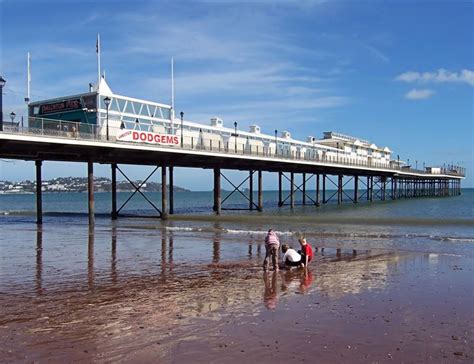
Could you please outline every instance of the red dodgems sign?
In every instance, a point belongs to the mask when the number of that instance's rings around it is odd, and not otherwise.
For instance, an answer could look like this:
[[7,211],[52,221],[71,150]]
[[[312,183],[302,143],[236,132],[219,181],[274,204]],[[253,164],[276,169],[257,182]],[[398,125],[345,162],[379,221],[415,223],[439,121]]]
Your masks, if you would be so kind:
[[164,134],[142,131],[134,131],[128,130],[118,134],[117,139],[118,141],[122,141],[142,143],[156,144],[167,145],[179,145],[179,139],[177,135]]

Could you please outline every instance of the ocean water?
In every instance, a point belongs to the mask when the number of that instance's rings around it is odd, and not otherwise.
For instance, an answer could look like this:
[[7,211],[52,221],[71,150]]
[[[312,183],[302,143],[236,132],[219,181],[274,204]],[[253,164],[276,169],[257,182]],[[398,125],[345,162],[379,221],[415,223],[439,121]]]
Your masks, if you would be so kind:
[[[120,217],[117,222],[112,222],[109,217],[111,202],[109,193],[95,193],[96,225],[106,228],[117,227],[121,228],[140,229],[144,231],[165,231],[197,237],[212,239],[215,234],[223,234],[229,238],[245,241],[263,238],[264,232],[270,228],[277,230],[284,240],[294,244],[298,236],[304,235],[311,239],[315,245],[337,248],[390,249],[439,253],[466,254],[474,257],[474,189],[463,189],[461,196],[443,197],[430,197],[369,202],[362,198],[358,205],[346,200],[338,207],[334,200],[317,208],[313,205],[300,206],[301,195],[296,195],[296,206],[293,210],[287,206],[277,207],[278,191],[268,191],[264,193],[264,212],[225,210],[219,218],[212,213],[213,192],[185,192],[175,193],[175,214],[167,222],[156,218],[157,212],[137,193],[120,213],[137,217]],[[87,225],[87,194],[82,193],[43,194],[44,225],[50,229],[60,225],[73,227]],[[0,195],[0,228],[4,231],[21,231],[22,227],[35,227],[35,196],[31,194],[21,195]],[[235,193],[223,204],[224,208],[248,208],[248,201]],[[147,197],[160,208],[160,193],[147,193]],[[118,208],[126,201],[131,193],[118,193]],[[314,191],[307,191],[311,197]],[[223,200],[227,193],[223,191]]]

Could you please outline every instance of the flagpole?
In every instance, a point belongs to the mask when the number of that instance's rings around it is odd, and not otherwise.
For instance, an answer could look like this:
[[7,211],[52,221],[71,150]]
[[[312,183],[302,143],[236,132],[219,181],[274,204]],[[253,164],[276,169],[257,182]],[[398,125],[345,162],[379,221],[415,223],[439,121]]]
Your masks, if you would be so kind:
[[29,51],[27,54],[27,96],[25,100],[26,103],[29,103],[30,99],[31,83],[31,56]]
[[100,42],[100,35],[98,32],[97,37],[96,51],[97,55],[97,67],[98,67],[97,71],[98,76],[97,91],[99,91],[101,78],[101,67]]
[[174,134],[174,121],[175,117],[174,100],[174,59],[172,56],[171,61],[171,116],[170,114],[171,120],[171,124],[172,134]]

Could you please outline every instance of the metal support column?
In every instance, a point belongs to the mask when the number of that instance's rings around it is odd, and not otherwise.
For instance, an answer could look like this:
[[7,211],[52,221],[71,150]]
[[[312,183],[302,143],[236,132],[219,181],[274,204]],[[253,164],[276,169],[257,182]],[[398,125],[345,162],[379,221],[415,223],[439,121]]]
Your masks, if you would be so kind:
[[367,201],[370,201],[370,176],[367,176],[367,180],[366,187],[367,188],[366,195]]
[[263,184],[262,171],[260,170],[258,170],[258,211],[260,211],[260,213],[263,209]]
[[37,216],[36,223],[38,224],[42,224],[42,161],[38,160],[36,162],[35,160],[36,172],[36,210]]
[[342,204],[342,190],[343,188],[342,183],[343,177],[342,175],[338,175],[338,205]]
[[324,205],[327,201],[326,200],[326,174],[323,174],[323,182],[322,180],[323,184],[322,188],[323,190],[323,203]]
[[294,209],[293,208],[295,207],[294,198],[294,172],[291,172],[290,177],[290,182],[291,186],[290,187],[290,208]]
[[373,200],[373,176],[370,176],[370,202],[374,201]]
[[386,178],[387,177],[383,176],[380,178],[382,179],[381,182],[382,186],[381,187],[382,191],[381,196],[381,200],[384,201],[385,201],[386,197]]
[[169,213],[170,215],[174,214],[174,168],[173,166],[169,166]]
[[116,178],[116,174],[117,164],[113,163],[111,165],[111,192],[112,206],[111,217],[113,220],[117,219],[117,199]]
[[397,179],[394,177],[392,177],[391,184],[391,196],[392,200],[396,200],[397,198]]
[[249,209],[252,210],[253,210],[254,206],[253,199],[253,177],[254,171],[250,170],[252,171],[249,171]]
[[283,203],[282,202],[282,173],[281,171],[277,173],[279,174],[279,180],[278,178],[279,184],[279,195],[278,206],[280,206],[281,207]]
[[303,173],[302,175],[303,179],[302,190],[302,205],[306,205],[306,173]]
[[219,168],[215,168],[214,171],[214,210],[217,215],[221,215],[221,186],[220,179],[221,173]]
[[162,164],[161,169],[161,174],[162,200],[162,212],[161,216],[162,220],[166,220],[168,217],[168,204],[167,197],[168,199],[167,192],[167,179],[166,166]]
[[315,202],[316,206],[320,206],[320,176],[318,173],[316,176],[316,200]]
[[355,175],[354,178],[354,203],[358,203],[358,188],[359,176]]
[[93,226],[95,222],[94,209],[94,183],[93,166],[93,162],[89,160],[88,165],[88,209],[89,225]]

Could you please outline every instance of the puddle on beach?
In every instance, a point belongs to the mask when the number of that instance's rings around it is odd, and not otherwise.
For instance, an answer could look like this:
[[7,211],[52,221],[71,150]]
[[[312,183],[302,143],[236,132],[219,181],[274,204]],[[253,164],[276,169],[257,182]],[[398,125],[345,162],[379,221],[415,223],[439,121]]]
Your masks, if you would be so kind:
[[[0,293],[0,338],[4,344],[0,350],[1,361],[114,361],[119,360],[148,362],[165,361],[190,362],[194,360],[224,362],[240,361],[239,355],[251,353],[256,360],[264,361],[280,352],[293,353],[289,345],[306,345],[300,340],[318,342],[318,350],[327,350],[338,338],[343,344],[354,334],[358,347],[362,347],[364,335],[357,334],[358,318],[366,325],[366,338],[386,334],[387,317],[396,316],[403,323],[409,314],[414,325],[418,325],[420,312],[438,315],[440,322],[448,322],[441,331],[464,322],[456,333],[459,357],[467,359],[469,354],[465,342],[474,332],[473,324],[465,321],[470,311],[466,304],[474,299],[461,301],[451,297],[446,299],[451,309],[428,309],[425,300],[438,296],[435,280],[441,273],[451,277],[456,268],[472,270],[472,265],[458,264],[456,258],[433,254],[396,253],[392,251],[331,248],[318,249],[315,260],[309,269],[263,273],[261,267],[265,249],[259,237],[225,235],[220,232],[199,235],[174,231],[130,229],[106,225],[90,230],[85,226],[44,227],[38,231],[30,225],[28,229],[10,230],[2,247]],[[467,279],[463,284],[464,297],[474,292]],[[399,294],[403,287],[405,300],[423,301],[418,305],[412,302],[402,309],[405,302]],[[295,358],[311,360],[303,351],[296,351]],[[420,283],[428,292],[422,295],[413,287]],[[338,334],[332,336],[326,331],[331,326]],[[321,315],[308,320],[308,314],[316,312]],[[457,309],[456,317],[452,319],[451,305]],[[342,359],[332,353],[326,359]],[[392,313],[381,314],[389,305]],[[447,349],[437,354],[451,356]],[[377,325],[370,325],[376,315]],[[391,328],[393,333],[406,334]]]

